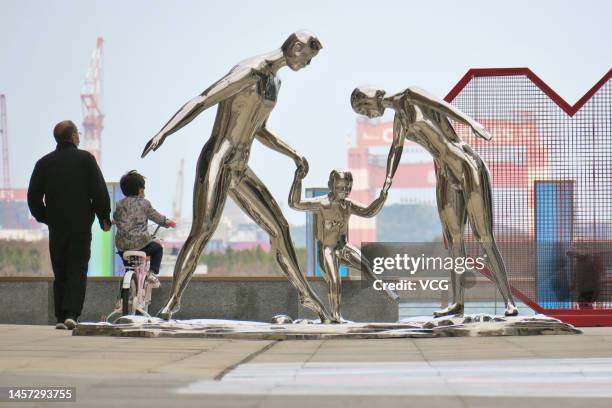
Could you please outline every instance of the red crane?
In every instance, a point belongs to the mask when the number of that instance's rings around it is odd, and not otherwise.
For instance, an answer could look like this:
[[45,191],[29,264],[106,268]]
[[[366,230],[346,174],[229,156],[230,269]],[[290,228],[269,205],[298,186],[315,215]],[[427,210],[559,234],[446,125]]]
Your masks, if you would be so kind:
[[7,116],[6,109],[6,99],[4,94],[0,94],[0,140],[2,164],[3,184],[3,189],[10,189],[10,176],[9,161],[8,138]]
[[2,189],[0,192],[0,198],[3,202],[3,216],[0,220],[0,228],[6,229],[15,228],[17,218],[15,212],[16,211],[13,203],[14,199],[14,193],[11,189],[9,160],[8,137],[6,102],[6,98],[4,94],[0,94],[0,156],[2,163]]
[[101,160],[101,135],[103,128],[103,123],[104,115],[102,111],[102,67],[103,45],[104,41],[102,37],[98,37],[96,43],[85,79],[81,93],[81,101],[83,120],[82,124],[84,131],[84,148],[94,155],[99,164]]

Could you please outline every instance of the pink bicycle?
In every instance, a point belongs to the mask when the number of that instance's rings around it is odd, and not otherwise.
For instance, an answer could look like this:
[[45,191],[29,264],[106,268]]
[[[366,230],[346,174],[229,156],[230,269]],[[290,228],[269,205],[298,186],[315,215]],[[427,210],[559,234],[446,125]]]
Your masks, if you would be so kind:
[[[149,258],[144,251],[135,251],[132,250],[123,252],[123,257],[125,265],[125,273],[122,279],[120,297],[115,305],[115,309],[104,320],[111,323],[114,316],[135,315],[141,315],[147,317],[151,317],[147,311],[151,302],[152,290],[160,286],[159,281],[150,270]],[[159,242],[156,235],[160,227],[159,224],[153,234],[153,239]]]

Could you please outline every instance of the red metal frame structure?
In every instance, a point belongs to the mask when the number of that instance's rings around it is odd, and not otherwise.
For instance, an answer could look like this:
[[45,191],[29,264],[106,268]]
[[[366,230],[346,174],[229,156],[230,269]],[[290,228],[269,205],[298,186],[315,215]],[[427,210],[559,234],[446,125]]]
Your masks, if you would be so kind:
[[[612,103],[612,69],[572,107],[528,68],[509,68],[505,69],[470,69],[444,99],[479,121],[493,133],[494,139],[489,142],[476,139],[467,127],[454,123],[457,133],[476,150],[489,166],[493,180],[495,234],[507,264],[510,282],[516,296],[534,310],[579,326],[612,325],[612,262]],[[478,251],[475,243],[470,239],[470,251]],[[570,250],[581,255],[568,256]]]
[[84,148],[94,155],[99,164],[101,157],[101,135],[103,128],[103,123],[104,115],[102,111],[102,68],[103,46],[104,41],[102,37],[98,37],[96,43],[85,79],[81,93],[81,101],[83,120],[82,124],[84,131]]

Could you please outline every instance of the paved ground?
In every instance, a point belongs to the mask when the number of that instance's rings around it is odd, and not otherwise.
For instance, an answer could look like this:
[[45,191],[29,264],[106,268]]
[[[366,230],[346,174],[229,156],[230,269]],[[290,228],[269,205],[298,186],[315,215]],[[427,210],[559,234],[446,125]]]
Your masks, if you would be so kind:
[[0,386],[75,386],[77,403],[13,404],[0,402],[0,406],[172,407],[366,407],[403,406],[452,408],[457,407],[612,407],[612,328],[586,329],[584,335],[568,336],[363,340],[293,341],[282,342],[192,339],[152,339],[89,337],[72,337],[69,332],[42,326],[0,325]]

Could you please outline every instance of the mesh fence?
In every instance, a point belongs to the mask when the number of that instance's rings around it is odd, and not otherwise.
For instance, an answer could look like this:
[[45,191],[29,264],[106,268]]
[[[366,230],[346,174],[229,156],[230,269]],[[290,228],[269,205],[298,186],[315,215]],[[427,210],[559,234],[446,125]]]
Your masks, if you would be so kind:
[[[486,162],[493,179],[494,231],[507,267],[511,285],[529,299],[545,309],[612,309],[612,79],[608,79],[572,117],[561,107],[528,74],[488,75],[472,77],[458,94],[449,97],[452,104],[484,125],[495,136],[490,142],[476,137],[467,126],[454,123],[457,132]],[[472,252],[479,251],[470,232],[468,246]]]

